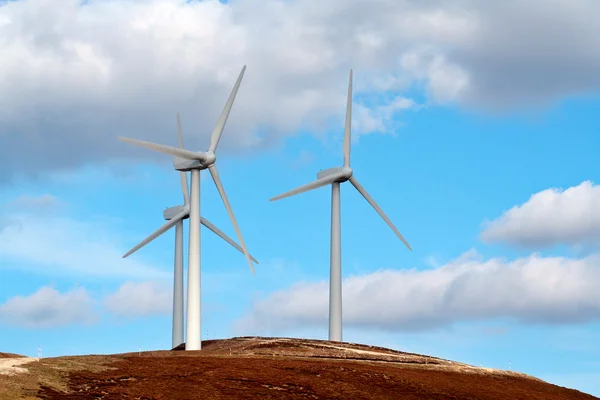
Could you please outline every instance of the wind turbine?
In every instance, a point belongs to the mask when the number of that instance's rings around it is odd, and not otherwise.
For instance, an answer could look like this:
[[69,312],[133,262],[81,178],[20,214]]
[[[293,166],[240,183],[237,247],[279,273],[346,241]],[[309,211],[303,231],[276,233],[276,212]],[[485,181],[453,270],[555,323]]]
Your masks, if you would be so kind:
[[[164,210],[163,215],[167,222],[145,239],[125,254],[123,258],[127,257],[155,239],[175,226],[175,246],[174,269],[173,310],[172,331],[172,349],[184,343],[184,310],[183,305],[184,301],[183,282],[183,221],[189,218],[190,212],[190,205],[188,181],[186,172],[180,172],[181,189],[183,194],[184,204],[179,206],[171,207]],[[236,243],[207,219],[200,217],[200,223],[216,234],[243,254],[244,250]],[[179,114],[177,114],[178,136],[179,148],[183,148],[183,139]],[[251,256],[251,259],[258,264],[257,260]]]
[[341,231],[340,208],[340,183],[349,181],[377,212],[406,246],[412,251],[411,247],[370,195],[353,175],[353,171],[350,166],[352,90],[352,69],[350,72],[343,149],[344,163],[342,167],[329,168],[318,173],[317,180],[269,199],[273,201],[305,192],[332,184],[330,258],[330,288],[329,311],[329,341],[342,341],[342,289],[341,266]]
[[215,184],[231,220],[247,261],[254,275],[254,270],[251,258],[246,248],[245,243],[222,184],[215,165],[216,157],[215,152],[230,112],[246,68],[244,65],[212,133],[210,146],[206,152],[196,152],[181,148],[172,147],[134,139],[119,137],[120,140],[156,151],[175,156],[175,169],[182,172],[191,171],[190,211],[189,216],[190,221],[188,255],[188,293],[186,323],[186,350],[201,350],[201,330],[200,285],[201,281],[200,272],[200,170],[208,169]]

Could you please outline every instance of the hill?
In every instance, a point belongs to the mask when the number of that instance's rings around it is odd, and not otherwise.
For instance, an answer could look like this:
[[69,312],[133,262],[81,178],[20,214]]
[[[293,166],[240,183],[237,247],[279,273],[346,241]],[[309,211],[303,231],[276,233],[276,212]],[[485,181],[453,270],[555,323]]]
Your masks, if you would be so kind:
[[18,354],[10,353],[0,352],[0,358],[16,358],[25,357],[23,356]]
[[244,337],[224,340],[204,341],[201,352],[167,351],[49,358],[23,365],[30,371],[0,378],[0,388],[8,382],[13,389],[12,396],[28,396],[52,400],[61,399],[327,399],[496,400],[500,399],[591,400],[599,398],[573,390],[560,387],[521,373],[476,367],[443,359],[370,346],[314,340]]

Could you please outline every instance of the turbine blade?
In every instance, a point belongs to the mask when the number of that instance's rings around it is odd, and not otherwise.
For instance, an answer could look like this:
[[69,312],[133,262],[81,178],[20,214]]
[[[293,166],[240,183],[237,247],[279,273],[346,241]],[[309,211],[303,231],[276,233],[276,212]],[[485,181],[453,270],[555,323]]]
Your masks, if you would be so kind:
[[[183,171],[180,171],[180,177],[182,192],[184,200],[184,204],[187,205],[189,204],[189,189],[187,177],[187,173]],[[180,149],[184,148],[183,142],[182,131],[179,113],[177,113],[178,135],[178,144]]]
[[218,172],[214,163],[209,169],[210,173],[217,188],[227,211],[231,220],[237,235],[238,239],[251,270],[254,275],[255,273],[250,256],[248,252],[242,235],[225,192],[219,177]]
[[181,187],[184,200],[184,205],[189,205],[190,202],[189,197],[189,190],[187,177],[187,173],[183,171],[180,171],[180,175]]
[[[232,246],[240,252],[244,254],[244,250],[239,245],[213,224],[203,217],[201,217],[201,223]],[[260,264],[251,254],[250,256],[251,260],[257,264]]]
[[246,65],[244,65],[240,73],[232,91],[217,122],[217,123],[212,133],[210,146],[208,151],[214,152],[217,147],[226,123],[234,101],[241,83],[246,67]]
[[179,148],[184,148],[181,124],[179,111],[177,114],[178,133],[178,144]]
[[155,151],[174,156],[183,158],[189,160],[204,160],[204,153],[200,152],[195,152],[184,149],[163,145],[145,141],[123,137],[119,137],[118,139],[125,142],[150,149]]
[[334,182],[344,175],[343,174],[337,173],[331,175],[301,186],[297,188],[284,193],[274,197],[269,200],[273,201],[288,197],[305,192],[325,186]]
[[124,259],[147,244],[167,231],[174,226],[188,214],[187,211],[181,211],[175,216],[164,224],[154,232],[133,248],[124,255],[123,256]]
[[394,232],[407,247],[411,251],[413,250],[408,243],[400,233],[391,221],[377,204],[375,201],[360,183],[353,176],[349,179],[352,184],[377,212],[387,224]]
[[350,72],[347,103],[344,137],[344,166],[350,166],[350,158],[351,136],[351,129],[352,107],[352,88],[353,72],[351,68]]

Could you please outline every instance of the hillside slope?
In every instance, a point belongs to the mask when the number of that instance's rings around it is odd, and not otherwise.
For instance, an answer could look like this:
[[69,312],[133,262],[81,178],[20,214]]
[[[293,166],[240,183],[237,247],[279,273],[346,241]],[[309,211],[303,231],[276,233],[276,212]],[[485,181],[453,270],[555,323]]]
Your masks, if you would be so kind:
[[24,357],[24,356],[17,354],[12,353],[0,352],[0,358],[19,358]]
[[[37,376],[40,383],[34,394],[31,384],[24,394],[33,395],[43,399],[234,399],[360,399],[497,400],[501,399],[592,400],[597,398],[587,394],[553,385],[524,374],[476,367],[437,358],[369,346],[312,340],[265,338],[236,338],[227,340],[205,341],[201,352],[159,351],[102,356],[65,357],[46,359],[30,364],[30,376]],[[25,374],[20,374],[12,379],[25,379]]]

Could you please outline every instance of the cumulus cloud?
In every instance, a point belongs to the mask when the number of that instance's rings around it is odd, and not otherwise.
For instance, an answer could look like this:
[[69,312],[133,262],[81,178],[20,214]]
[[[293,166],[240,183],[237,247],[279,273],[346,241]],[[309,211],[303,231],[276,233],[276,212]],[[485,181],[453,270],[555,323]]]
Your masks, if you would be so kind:
[[154,315],[169,314],[172,310],[173,295],[171,289],[166,285],[154,282],[143,282],[139,283],[129,282],[125,282],[114,294],[107,296],[104,300],[104,305],[107,311],[117,316],[126,317],[149,316]]
[[[205,149],[209,133],[243,63],[249,66],[222,143],[223,151],[268,146],[303,129],[322,130],[335,126],[342,133],[348,68],[355,67],[357,110],[355,122],[356,134],[395,129],[390,121],[407,108],[393,99],[410,89],[424,89],[429,102],[466,104],[497,108],[527,103],[541,103],[570,94],[600,88],[597,66],[600,61],[600,5],[593,0],[483,2],[472,0],[449,2],[438,0],[328,0],[234,0],[225,4],[218,1],[146,0],[61,1],[60,6],[49,0],[21,0],[0,3],[0,100],[4,106],[0,109],[0,178],[60,168],[68,168],[125,156],[166,158],[116,141],[115,136],[122,134],[175,145],[175,112],[180,109],[188,147]],[[373,100],[361,105],[361,98]]]
[[17,208],[23,207],[28,209],[40,207],[51,207],[60,203],[57,198],[49,194],[45,194],[40,196],[24,195],[20,196],[10,202],[9,201],[9,206]]
[[315,155],[312,153],[306,150],[301,150],[297,157],[293,158],[290,162],[290,166],[295,169],[298,169],[310,164],[314,162],[315,160]]
[[489,242],[502,242],[519,247],[528,248],[542,248],[560,244],[577,245],[600,241],[600,186],[596,185],[589,181],[585,181],[579,185],[564,190],[556,188],[551,188],[532,195],[528,201],[521,205],[515,206],[493,221],[487,222],[481,236],[482,240]]
[[[560,324],[586,322],[600,318],[600,294],[596,288],[600,277],[600,255],[579,259],[533,255],[509,261],[498,258],[483,260],[478,253],[471,251],[439,268],[432,270],[385,270],[361,276],[346,278],[343,283],[343,319],[345,326],[367,327],[398,331],[420,330],[448,325],[454,322],[500,318],[512,318],[523,323]],[[328,326],[328,282],[305,282],[296,284],[287,289],[275,292],[263,299],[254,302],[251,311],[237,323],[240,330],[258,330],[265,325],[276,331],[310,325]]]
[[40,196],[30,195],[22,195],[5,204],[5,209],[16,214],[29,214],[46,215],[58,209],[61,203],[56,197],[49,194],[38,195]]
[[88,324],[94,322],[97,317],[93,308],[93,301],[84,288],[75,288],[65,293],[61,293],[51,287],[41,287],[35,294],[27,296],[16,296],[8,299],[5,303],[0,305],[0,321],[5,324],[29,328],[46,328],[59,327],[74,324]]

